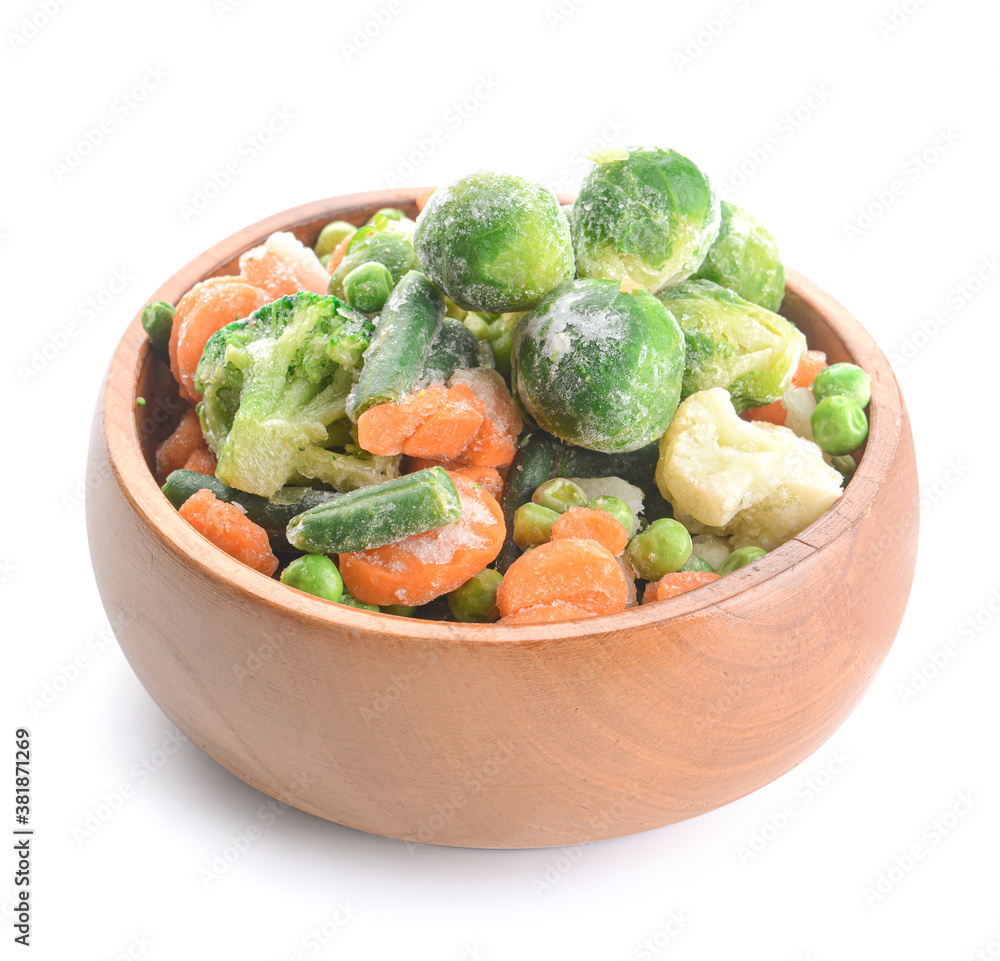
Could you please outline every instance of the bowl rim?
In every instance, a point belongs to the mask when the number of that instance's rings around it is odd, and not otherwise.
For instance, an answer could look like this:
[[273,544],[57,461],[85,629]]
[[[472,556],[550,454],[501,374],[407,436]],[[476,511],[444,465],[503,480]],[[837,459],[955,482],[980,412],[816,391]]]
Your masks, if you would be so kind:
[[[103,384],[99,411],[112,474],[132,507],[161,542],[210,581],[322,628],[370,632],[403,641],[509,644],[528,644],[621,632],[679,621],[705,612],[782,575],[847,534],[855,522],[867,514],[892,465],[903,432],[903,401],[889,362],[872,337],[845,308],[813,282],[790,268],[786,273],[786,293],[824,317],[828,326],[854,361],[860,361],[873,380],[869,436],[864,455],[840,499],[813,524],[754,563],[691,592],[660,602],[573,621],[523,625],[479,624],[426,620],[365,611],[329,602],[295,590],[242,564],[215,546],[184,521],[162,493],[142,453],[135,417],[139,376],[149,350],[139,309],[115,349]],[[162,300],[173,304],[195,283],[214,274],[276,230],[293,230],[385,206],[406,206],[431,188],[406,188],[336,196],[287,209],[241,229],[206,250],[168,278],[144,303]]]

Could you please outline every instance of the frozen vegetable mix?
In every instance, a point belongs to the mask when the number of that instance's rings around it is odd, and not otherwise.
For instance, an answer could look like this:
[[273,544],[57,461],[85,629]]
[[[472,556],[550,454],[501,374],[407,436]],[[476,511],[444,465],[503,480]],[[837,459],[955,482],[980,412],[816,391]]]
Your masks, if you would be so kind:
[[719,202],[704,171],[674,150],[643,147],[600,151],[571,206],[529,178],[481,170],[395,208],[381,208],[359,225],[336,219],[306,238],[304,225],[272,235],[239,257],[239,274],[204,279],[173,304],[150,303],[141,314],[154,364],[170,366],[182,404],[150,461],[165,496],[194,529],[242,563],[318,601],[390,616],[513,626],[615,614],[640,603],[659,603],[755,566],[831,508],[856,470],[867,438],[871,382],[860,366],[828,361],[779,310],[786,276],[774,237],[741,207]]

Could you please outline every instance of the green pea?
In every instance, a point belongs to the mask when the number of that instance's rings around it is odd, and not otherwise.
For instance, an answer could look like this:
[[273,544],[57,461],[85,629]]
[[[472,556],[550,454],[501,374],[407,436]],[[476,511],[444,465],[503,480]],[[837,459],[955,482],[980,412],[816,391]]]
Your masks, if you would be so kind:
[[489,326],[482,314],[470,311],[464,317],[462,321],[467,328],[480,340],[487,340],[489,333]]
[[846,481],[856,472],[857,465],[853,456],[849,455],[836,456],[831,458],[831,465],[841,473]]
[[403,605],[387,605],[382,608],[381,612],[401,617],[411,617],[415,615],[418,607]]
[[817,403],[829,396],[845,396],[853,400],[862,408],[866,407],[870,400],[870,379],[863,369],[851,363],[838,363],[822,370],[816,377],[812,386],[813,395]]
[[553,478],[538,486],[531,497],[533,502],[558,513],[563,513],[573,506],[583,507],[587,504],[589,499],[584,491],[576,483],[564,478]]
[[648,581],[658,580],[667,574],[676,572],[686,563],[692,552],[691,535],[680,523],[673,519],[662,518],[655,521],[647,528],[633,537],[627,548],[628,557],[633,567],[641,578]]
[[834,456],[839,456],[849,454],[861,447],[867,438],[869,430],[867,418],[862,408],[851,398],[844,396],[827,396],[820,401],[812,415],[811,424],[814,441],[825,452]]
[[379,262],[371,261],[358,266],[345,277],[343,283],[345,298],[351,307],[365,314],[377,313],[381,311],[393,288],[392,275],[386,266]]
[[381,612],[380,606],[366,604],[359,601],[347,592],[345,590],[338,602],[342,605],[358,609],[366,610],[372,612]]
[[343,582],[337,567],[328,556],[321,554],[310,554],[293,560],[282,572],[280,576],[281,582],[296,589],[333,602],[341,601],[343,594]]
[[630,536],[634,525],[634,515],[629,505],[619,498],[609,495],[600,495],[587,502],[585,506],[590,509],[606,511],[621,523]]
[[329,254],[348,236],[354,233],[357,228],[353,225],[344,221],[335,221],[326,225],[320,233],[315,245],[315,252],[321,259]]
[[692,553],[688,559],[680,569],[683,572],[707,572],[716,573],[715,569],[707,562],[696,554]]
[[456,620],[464,622],[486,623],[498,620],[500,616],[496,603],[496,596],[503,577],[497,570],[487,568],[475,575],[454,591],[449,594],[447,598],[449,609]]
[[492,352],[496,370],[502,374],[509,375],[511,371],[511,357],[513,342],[513,333],[509,330],[502,330],[495,334],[492,329],[487,339]]
[[446,310],[445,316],[459,320],[464,320],[468,313],[465,309],[460,307],[448,296],[444,295]]
[[723,576],[743,567],[764,556],[766,552],[762,548],[752,545],[748,545],[732,551],[718,569],[718,573]]
[[529,502],[520,506],[515,512],[513,522],[513,541],[522,550],[548,542],[551,536],[551,530],[553,523],[559,518],[559,513],[549,508],[533,502]]
[[401,209],[389,207],[380,208],[370,219],[368,223],[372,223],[377,216],[382,216],[389,220],[398,221],[403,219],[405,215]]

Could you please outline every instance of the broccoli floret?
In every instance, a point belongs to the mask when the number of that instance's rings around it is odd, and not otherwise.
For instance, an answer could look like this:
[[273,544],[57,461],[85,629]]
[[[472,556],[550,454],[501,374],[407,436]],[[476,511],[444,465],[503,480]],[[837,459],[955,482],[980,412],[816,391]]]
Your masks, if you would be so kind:
[[217,477],[225,483],[246,492],[270,497],[293,477],[308,477],[343,491],[394,477],[398,472],[398,459],[329,450],[334,445],[347,446],[346,400],[374,328],[370,320],[335,297],[303,292],[281,298],[216,332],[207,342],[194,380],[203,397],[198,410],[207,442],[218,457]]

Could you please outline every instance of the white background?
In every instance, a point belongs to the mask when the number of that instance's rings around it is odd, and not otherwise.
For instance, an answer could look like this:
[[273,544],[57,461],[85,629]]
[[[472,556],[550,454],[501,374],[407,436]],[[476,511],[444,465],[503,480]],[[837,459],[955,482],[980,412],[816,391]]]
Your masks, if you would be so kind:
[[[1000,579],[996,548],[997,380],[997,198],[998,6],[990,0],[631,2],[473,4],[432,0],[355,4],[193,0],[163,3],[12,1],[0,13],[3,135],[0,217],[5,465],[0,551],[5,651],[1,742],[12,757],[15,726],[33,731],[34,957],[44,958],[195,958],[628,959],[956,959],[1000,955],[1000,775],[997,757]],[[574,190],[590,147],[649,142],[688,154],[776,233],[787,260],[850,307],[892,357],[913,418],[923,499],[920,557],[912,599],[895,646],[861,705],[828,744],[785,777],[733,805],[671,828],[571,850],[471,851],[419,846],[365,835],[289,809],[268,816],[266,800],[182,740],[138,684],[110,635],[91,572],[84,525],[85,454],[92,411],[109,356],[130,318],[164,279],[205,248],[258,218],[313,199],[398,184],[438,184],[488,164]],[[261,834],[222,876],[206,885],[202,871],[251,825]],[[0,937],[8,954],[13,857],[4,855]],[[231,160],[239,170],[202,210],[186,210]],[[896,862],[916,844],[924,854],[905,871]],[[85,137],[104,120],[106,131],[95,147]],[[936,675],[911,693],[914,671]],[[283,130],[261,133],[280,114]]]

